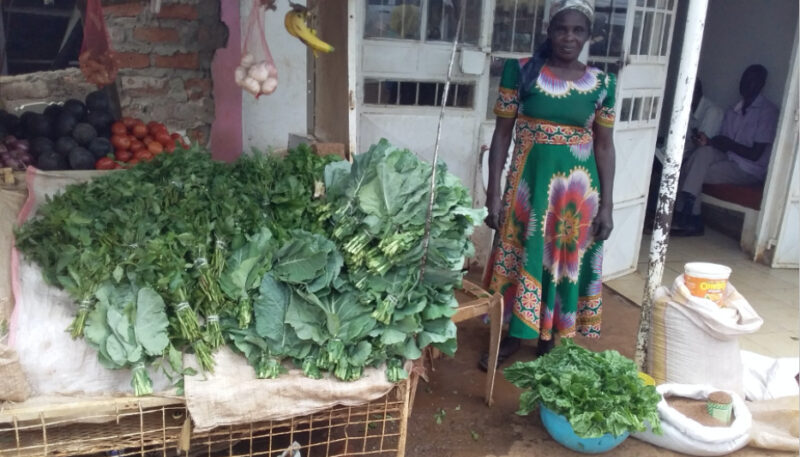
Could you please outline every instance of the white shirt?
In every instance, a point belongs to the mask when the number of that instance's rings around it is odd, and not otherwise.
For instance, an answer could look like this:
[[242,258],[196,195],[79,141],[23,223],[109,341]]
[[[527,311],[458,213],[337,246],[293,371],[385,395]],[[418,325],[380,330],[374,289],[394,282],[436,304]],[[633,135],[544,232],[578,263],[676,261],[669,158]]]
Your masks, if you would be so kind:
[[710,139],[719,133],[724,116],[724,110],[706,97],[702,97],[691,117],[689,126],[690,128],[689,137],[691,134],[691,130],[695,128],[706,135]]

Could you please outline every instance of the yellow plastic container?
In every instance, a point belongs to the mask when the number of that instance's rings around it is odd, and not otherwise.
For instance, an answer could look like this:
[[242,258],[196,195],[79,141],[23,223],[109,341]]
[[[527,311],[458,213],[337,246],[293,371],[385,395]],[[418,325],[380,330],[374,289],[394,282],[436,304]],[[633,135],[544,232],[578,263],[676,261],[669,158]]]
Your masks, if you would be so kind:
[[693,296],[710,300],[720,306],[724,306],[722,300],[732,269],[726,266],[717,264],[700,262],[686,263],[684,269],[684,281],[687,288]]
[[657,385],[655,381],[652,377],[647,374],[643,372],[639,372],[638,374],[639,378],[643,381],[645,385],[653,386]]

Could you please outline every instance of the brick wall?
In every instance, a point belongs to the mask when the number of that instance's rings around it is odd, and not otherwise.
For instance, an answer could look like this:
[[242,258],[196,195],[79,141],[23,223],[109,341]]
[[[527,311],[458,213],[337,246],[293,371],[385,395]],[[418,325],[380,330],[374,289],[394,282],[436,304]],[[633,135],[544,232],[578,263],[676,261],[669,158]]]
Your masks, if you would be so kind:
[[220,0],[163,0],[159,14],[150,13],[148,1],[104,0],[104,13],[112,39],[112,45],[119,55],[121,69],[117,80],[123,114],[144,119],[161,121],[172,129],[185,129],[193,137],[203,142],[207,141],[211,123],[214,118],[213,85],[211,78],[211,63],[215,49],[225,46],[228,31],[219,18]]
[[[185,130],[192,139],[207,142],[211,124],[214,118],[213,84],[211,77],[211,63],[215,50],[224,46],[227,39],[227,29],[220,20],[220,2],[234,0],[163,0],[160,14],[150,13],[148,0],[103,0],[103,8],[113,47],[118,53],[120,68],[116,83],[123,115],[141,118],[146,121],[154,120],[165,123],[171,130]],[[12,110],[29,103],[47,101],[61,101],[71,98],[83,99],[85,95],[96,88],[86,82],[77,67],[65,70],[0,77],[0,107]]]

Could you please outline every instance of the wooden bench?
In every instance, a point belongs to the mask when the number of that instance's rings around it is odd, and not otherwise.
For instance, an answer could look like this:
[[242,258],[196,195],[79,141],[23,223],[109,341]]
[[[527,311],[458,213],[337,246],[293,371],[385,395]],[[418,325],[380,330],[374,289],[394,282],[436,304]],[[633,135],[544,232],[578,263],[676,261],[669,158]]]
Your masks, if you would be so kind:
[[750,246],[755,238],[763,191],[763,186],[743,186],[732,184],[704,184],[701,199],[703,203],[744,214],[744,219],[740,241],[740,247],[746,251],[750,251]]

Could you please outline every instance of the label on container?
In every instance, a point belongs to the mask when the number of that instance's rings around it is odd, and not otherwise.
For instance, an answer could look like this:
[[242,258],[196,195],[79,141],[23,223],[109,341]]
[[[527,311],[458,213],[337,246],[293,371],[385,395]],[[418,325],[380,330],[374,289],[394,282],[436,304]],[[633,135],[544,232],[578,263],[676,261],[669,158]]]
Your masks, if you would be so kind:
[[684,274],[685,285],[689,290],[691,294],[697,297],[711,300],[719,305],[722,301],[723,296],[728,282],[726,279],[711,279],[696,277],[686,274]]
[[707,410],[709,415],[720,421],[725,424],[729,424],[730,423],[732,408],[732,404],[722,404],[709,401],[707,403]]

